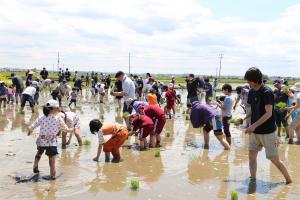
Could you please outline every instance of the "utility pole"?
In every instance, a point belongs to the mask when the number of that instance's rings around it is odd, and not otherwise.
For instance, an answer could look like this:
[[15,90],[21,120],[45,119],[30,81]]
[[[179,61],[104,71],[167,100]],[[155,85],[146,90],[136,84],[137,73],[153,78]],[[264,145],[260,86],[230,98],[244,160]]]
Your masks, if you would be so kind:
[[59,72],[60,64],[60,55],[58,51],[58,54],[57,65],[57,69]]
[[222,65],[223,54],[221,54],[223,53],[219,54],[220,63],[219,70],[219,74],[218,79],[220,80],[221,73]]
[[131,54],[129,52],[129,77],[131,73]]

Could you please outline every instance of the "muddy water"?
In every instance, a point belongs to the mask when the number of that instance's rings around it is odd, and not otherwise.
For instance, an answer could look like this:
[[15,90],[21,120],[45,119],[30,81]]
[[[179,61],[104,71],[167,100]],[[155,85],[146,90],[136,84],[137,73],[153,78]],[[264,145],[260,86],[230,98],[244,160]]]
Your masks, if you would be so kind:
[[[121,116],[115,112],[113,99],[109,98],[105,105],[96,104],[85,95],[80,102],[76,112],[81,118],[81,136],[92,141],[92,145],[79,147],[75,144],[77,138],[73,137],[72,144],[65,150],[60,149],[56,164],[58,177],[56,181],[48,181],[41,179],[37,182],[16,183],[14,176],[30,175],[32,171],[32,164],[36,149],[35,141],[36,135],[27,136],[27,125],[36,119],[42,112],[40,106],[37,113],[32,115],[28,107],[24,115],[18,114],[18,109],[12,106],[0,112],[0,199],[118,199],[230,199],[230,192],[236,190],[239,194],[239,199],[299,199],[300,193],[300,164],[299,160],[300,146],[294,145],[280,145],[280,155],[288,167],[294,180],[293,184],[286,186],[280,173],[265,159],[264,152],[260,153],[258,159],[258,179],[255,185],[249,181],[247,150],[248,139],[239,128],[232,127],[233,139],[232,149],[225,152],[212,134],[210,150],[203,150],[203,137],[199,129],[193,129],[182,113],[183,107],[178,106],[175,119],[168,120],[165,129],[170,133],[170,137],[166,137],[164,132],[162,139],[161,157],[154,157],[154,150],[139,152],[132,148],[122,147],[122,156],[124,161],[118,164],[104,163],[104,155],[101,155],[99,163],[92,161],[97,149],[97,137],[88,132],[88,123],[90,119],[100,117],[103,112],[104,122],[122,121]],[[47,157],[43,156],[40,162],[41,176],[50,174]],[[140,189],[136,191],[131,191],[129,182],[133,179],[140,179]],[[127,143],[133,145],[136,141],[132,137]],[[41,103],[45,102],[48,97],[41,97]],[[242,111],[237,111],[234,115],[240,115]]]

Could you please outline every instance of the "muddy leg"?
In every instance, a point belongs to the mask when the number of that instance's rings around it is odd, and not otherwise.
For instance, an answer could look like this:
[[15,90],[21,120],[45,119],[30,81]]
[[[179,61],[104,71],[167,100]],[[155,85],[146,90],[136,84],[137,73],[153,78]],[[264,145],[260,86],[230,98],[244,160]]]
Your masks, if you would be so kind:
[[35,157],[33,168],[33,172],[35,173],[39,173],[38,164],[43,153],[43,151],[40,151],[38,150]]
[[65,149],[67,144],[67,132],[62,132],[62,148]]
[[256,151],[251,151],[250,149],[249,154],[249,166],[250,174],[250,178],[255,180],[256,179],[257,165],[257,158],[258,152]]
[[151,148],[155,148],[156,146],[156,134],[151,134],[150,137],[150,146]]
[[204,139],[204,144],[205,142],[204,147],[208,149],[209,145],[209,132],[208,132],[204,130],[203,129],[204,135],[203,133]]

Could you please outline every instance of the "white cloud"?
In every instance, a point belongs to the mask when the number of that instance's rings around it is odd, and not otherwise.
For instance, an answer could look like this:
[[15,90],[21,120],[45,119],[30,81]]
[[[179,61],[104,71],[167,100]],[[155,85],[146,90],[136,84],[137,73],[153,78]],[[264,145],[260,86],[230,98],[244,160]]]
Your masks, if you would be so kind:
[[196,0],[188,0],[184,1],[176,0],[132,0],[126,1],[116,0],[104,1],[94,0],[88,1],[72,0],[48,0],[42,1],[26,0],[1,0],[0,7],[0,66],[51,66],[56,63],[57,50],[62,53],[62,62],[66,65],[73,65],[78,69],[86,70],[95,69],[102,71],[108,71],[117,70],[119,66],[125,71],[128,61],[128,51],[133,54],[132,63],[134,71],[139,72],[149,71],[159,73],[184,73],[194,72],[206,74],[215,74],[215,70],[218,65],[218,53],[224,53],[224,74],[233,74],[242,75],[247,68],[254,65],[261,66],[264,72],[269,74],[296,75],[300,70],[300,60],[298,56],[300,52],[300,5],[295,5],[287,9],[272,21],[245,21],[241,18],[228,16],[223,18],[215,18],[212,10],[199,4]]

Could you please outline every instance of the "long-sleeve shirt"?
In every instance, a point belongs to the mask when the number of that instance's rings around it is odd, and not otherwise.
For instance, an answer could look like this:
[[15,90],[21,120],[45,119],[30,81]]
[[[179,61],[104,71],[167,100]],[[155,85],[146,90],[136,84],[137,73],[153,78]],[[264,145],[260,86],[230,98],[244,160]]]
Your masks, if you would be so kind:
[[67,126],[64,122],[62,118],[52,115],[44,116],[46,115],[44,115],[40,117],[35,121],[33,123],[29,128],[32,130],[40,126],[40,130],[39,135],[36,142],[37,146],[45,147],[52,146],[57,146],[57,141],[56,137],[57,133],[61,130],[65,131],[69,131]]

